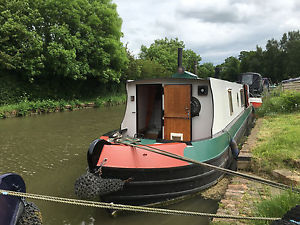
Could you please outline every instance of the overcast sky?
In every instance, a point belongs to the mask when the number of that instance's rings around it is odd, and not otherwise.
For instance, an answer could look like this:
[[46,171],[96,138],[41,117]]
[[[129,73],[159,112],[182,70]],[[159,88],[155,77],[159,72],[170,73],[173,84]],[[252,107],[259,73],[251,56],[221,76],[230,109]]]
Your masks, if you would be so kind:
[[201,63],[206,62],[211,62],[215,64],[221,64],[228,56],[238,56],[241,50],[254,50],[257,44],[264,48],[266,44],[267,40],[274,38],[278,40],[281,39],[283,33],[294,30],[299,30],[300,22],[300,0],[112,0],[118,5],[117,9],[120,16],[123,20],[122,31],[124,34],[123,43],[127,43],[130,50],[137,56],[142,44],[148,47],[153,43],[155,39],[160,39],[165,37],[172,38],[177,37],[185,43],[186,49],[190,49],[194,51],[202,57]]

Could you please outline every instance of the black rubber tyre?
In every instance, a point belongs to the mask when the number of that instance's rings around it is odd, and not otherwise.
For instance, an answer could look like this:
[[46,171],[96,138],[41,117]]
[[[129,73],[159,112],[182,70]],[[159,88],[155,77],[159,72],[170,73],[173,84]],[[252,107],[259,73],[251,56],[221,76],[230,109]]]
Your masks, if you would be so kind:
[[30,202],[26,202],[25,205],[24,210],[17,223],[17,225],[42,225],[42,216],[40,211],[36,205],[34,203]]
[[99,176],[94,175],[93,173],[87,172],[88,173],[82,175],[76,180],[75,185],[75,195],[82,199],[96,199],[103,195],[120,190],[122,190],[125,182],[119,179],[104,179]]
[[200,110],[201,110],[201,106],[200,102],[196,97],[192,97],[191,100],[191,117],[199,116]]

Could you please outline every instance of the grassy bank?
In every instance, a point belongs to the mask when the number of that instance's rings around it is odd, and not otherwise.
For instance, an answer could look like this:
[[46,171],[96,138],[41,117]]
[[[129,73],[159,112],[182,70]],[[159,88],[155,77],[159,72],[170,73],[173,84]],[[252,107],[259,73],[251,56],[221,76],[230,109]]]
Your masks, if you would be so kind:
[[[256,210],[255,216],[262,217],[277,217],[282,218],[284,214],[288,211],[293,207],[300,203],[300,194],[293,193],[290,191],[286,191],[280,195],[272,198],[268,200],[265,200],[260,203],[256,205],[257,212]],[[254,225],[264,225],[269,224],[265,221],[255,221]]]
[[255,166],[253,167],[254,171],[259,172],[265,172],[270,174],[272,170],[280,168],[287,168],[291,170],[295,170],[293,161],[300,158],[300,112],[297,113],[285,114],[264,117],[259,133],[256,147],[252,150],[254,163]]
[[[300,92],[287,92],[275,91],[266,96],[263,102],[263,106],[258,111],[258,115],[263,117],[263,122],[258,135],[257,146],[252,150],[253,156],[253,171],[258,174],[264,173],[271,176],[273,169],[287,169],[296,173],[300,174],[300,169],[295,162],[300,159]],[[289,210],[296,205],[300,203],[300,194],[285,191],[279,195],[272,197],[270,193],[269,199],[260,201],[256,206],[253,214],[254,216],[271,217],[281,217]],[[256,221],[255,224],[269,224],[267,221]]]
[[300,158],[300,138],[299,140],[300,132],[300,92],[292,91],[285,91],[275,90],[264,97],[262,106],[257,111],[258,116],[263,117],[263,123],[260,129],[256,146],[252,151],[254,159],[254,163],[255,167],[253,169],[257,172],[263,171],[270,174],[272,170],[280,168],[286,168],[294,171],[294,161]]
[[6,105],[0,106],[0,118],[17,117],[30,115],[34,114],[38,114],[63,111],[68,110],[69,111],[82,108],[91,107],[98,107],[111,105],[124,104],[126,100],[126,94],[120,94],[118,95],[106,96],[93,99],[81,100],[75,99],[77,100],[50,100],[52,99],[44,100],[30,101],[25,98],[24,100],[16,104]]

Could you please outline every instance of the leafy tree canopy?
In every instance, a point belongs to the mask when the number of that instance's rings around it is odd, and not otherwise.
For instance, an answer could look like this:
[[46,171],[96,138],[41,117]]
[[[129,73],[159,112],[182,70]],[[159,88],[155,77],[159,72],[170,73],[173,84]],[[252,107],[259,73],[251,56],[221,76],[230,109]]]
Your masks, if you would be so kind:
[[300,75],[300,35],[300,31],[291,31],[283,34],[282,39],[279,41],[272,39],[267,42],[266,46],[266,50],[263,51],[263,49],[257,46],[256,51],[241,51],[239,58],[241,63],[240,68],[241,72],[245,72],[250,71],[261,73],[263,76],[268,77],[274,82],[279,82],[283,80],[288,78],[299,77]]
[[118,15],[116,9],[116,5],[109,0],[2,0],[0,4],[0,69],[20,73],[25,75],[30,80],[43,76],[54,77],[61,76],[73,79],[86,79],[89,77],[94,77],[103,82],[112,81],[118,82],[121,76],[121,71],[127,64],[127,59],[125,50],[120,41],[122,21]]
[[187,69],[193,72],[195,63],[198,65],[201,60],[201,57],[191,50],[184,50],[185,46],[183,41],[179,41],[178,38],[172,39],[164,38],[166,39],[160,39],[156,40],[151,44],[149,48],[143,45],[142,44],[141,49],[140,58],[144,60],[149,60],[154,61],[162,65],[169,74],[176,72],[177,68],[177,60],[178,48],[183,48],[183,66]]
[[198,66],[198,73],[199,77],[205,78],[209,77],[213,77],[215,73],[215,68],[213,64],[211,63],[203,63],[202,65]]
[[240,72],[240,61],[236,58],[231,56],[224,60],[226,61],[221,65],[221,69],[220,78],[223,79],[231,81],[237,81],[238,76]]

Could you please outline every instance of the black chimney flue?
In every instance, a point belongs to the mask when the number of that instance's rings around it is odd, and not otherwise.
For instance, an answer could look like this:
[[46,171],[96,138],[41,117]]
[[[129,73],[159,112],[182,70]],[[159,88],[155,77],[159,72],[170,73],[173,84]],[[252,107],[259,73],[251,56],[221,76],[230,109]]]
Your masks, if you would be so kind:
[[194,61],[194,74],[198,75],[197,74],[197,70],[198,62],[196,61]]
[[184,69],[182,65],[182,51],[183,49],[182,48],[178,48],[178,71],[176,72],[181,73],[185,72],[184,71]]
[[178,68],[181,67],[182,67],[182,48],[178,48]]

